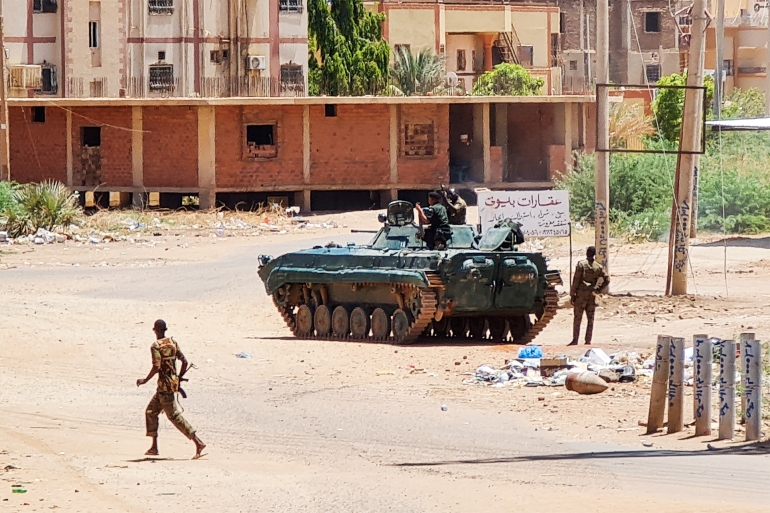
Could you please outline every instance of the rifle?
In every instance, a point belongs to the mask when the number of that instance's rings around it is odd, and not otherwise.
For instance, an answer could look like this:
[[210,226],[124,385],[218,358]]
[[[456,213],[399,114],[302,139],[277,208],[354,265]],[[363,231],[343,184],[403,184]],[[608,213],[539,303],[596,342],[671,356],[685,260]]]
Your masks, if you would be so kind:
[[[183,382],[188,382],[189,380],[190,379],[184,377],[187,372],[191,369],[198,369],[198,367],[194,364],[189,364],[185,371],[178,376],[180,383]],[[181,396],[186,399],[187,395],[185,391],[183,390],[181,386],[180,386],[178,390]]]

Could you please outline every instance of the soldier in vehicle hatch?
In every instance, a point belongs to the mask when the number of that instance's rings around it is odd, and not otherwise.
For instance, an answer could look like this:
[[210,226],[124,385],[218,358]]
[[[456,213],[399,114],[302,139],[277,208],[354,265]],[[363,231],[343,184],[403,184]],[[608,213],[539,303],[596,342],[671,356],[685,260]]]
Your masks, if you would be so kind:
[[587,247],[586,260],[580,261],[577,265],[571,287],[570,296],[574,314],[573,325],[573,338],[569,345],[577,345],[580,335],[580,330],[584,311],[587,318],[587,324],[585,336],[585,345],[591,344],[596,304],[596,296],[609,284],[609,279],[601,265],[595,261],[596,251],[595,246]]
[[[206,446],[198,437],[194,428],[182,417],[175,395],[179,391],[180,377],[186,373],[188,366],[188,362],[175,341],[170,337],[165,336],[167,328],[164,320],[155,320],[153,330],[156,336],[156,341],[151,345],[152,368],[146,378],[136,380],[137,387],[146,384],[153,376],[158,375],[157,391],[146,408],[146,422],[147,436],[152,437],[152,447],[144,454],[152,456],[159,454],[157,445],[158,423],[159,414],[163,411],[174,426],[196,444],[196,454],[193,459],[198,459]],[[180,374],[176,372],[176,359],[182,362]]]
[[419,221],[423,225],[428,225],[423,231],[422,237],[428,249],[436,249],[441,250],[446,249],[446,244],[451,236],[451,231],[447,211],[445,206],[441,204],[442,195],[439,192],[433,191],[428,194],[429,207],[426,208],[427,216],[419,202],[415,206]]
[[466,224],[466,218],[467,204],[463,198],[457,193],[455,189],[449,189],[448,191],[444,191],[444,199],[450,225],[462,225]]

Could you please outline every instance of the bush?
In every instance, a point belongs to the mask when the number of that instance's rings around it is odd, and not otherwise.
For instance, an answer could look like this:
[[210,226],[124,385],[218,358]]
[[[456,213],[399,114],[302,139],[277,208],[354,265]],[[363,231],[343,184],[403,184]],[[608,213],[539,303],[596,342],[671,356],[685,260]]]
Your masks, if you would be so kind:
[[[683,111],[685,89],[659,89],[656,97],[652,104],[652,109],[657,120],[660,136],[665,140],[674,142],[679,140]],[[659,79],[658,85],[671,86],[686,86],[686,74],[674,74]],[[706,96],[705,100],[709,114],[714,95],[714,80],[708,75],[703,81],[706,88]]]
[[[726,169],[723,177],[720,170],[717,168],[704,173],[700,181],[698,205],[699,217],[699,227],[706,230],[723,231],[730,233],[760,233],[770,229],[770,186],[764,176],[759,176],[755,174],[743,175],[736,169]],[[723,190],[724,192],[724,213],[723,210]]]
[[753,118],[764,117],[765,113],[765,92],[758,89],[752,88],[743,90],[738,88],[734,88],[730,95],[725,98],[722,114],[722,119],[730,119]]
[[648,211],[629,215],[619,211],[615,211],[616,221],[614,224],[613,231],[623,237],[627,242],[634,243],[639,243],[651,241],[658,241],[670,229],[670,214],[658,211]]
[[34,234],[40,227],[50,230],[72,224],[83,213],[78,203],[78,196],[60,182],[47,181],[39,184],[26,184],[12,187],[10,202],[6,203],[0,213],[0,223],[4,224],[7,230],[12,237]]
[[545,83],[543,79],[533,77],[522,65],[507,63],[495,65],[493,71],[488,71],[479,77],[473,87],[473,95],[480,96],[493,96],[497,95],[518,96],[526,96],[542,94],[542,89]]

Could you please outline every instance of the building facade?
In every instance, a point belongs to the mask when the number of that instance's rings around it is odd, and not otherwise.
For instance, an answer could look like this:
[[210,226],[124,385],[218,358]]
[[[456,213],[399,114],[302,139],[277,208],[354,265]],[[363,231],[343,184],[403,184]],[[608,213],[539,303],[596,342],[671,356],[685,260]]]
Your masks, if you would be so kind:
[[[655,84],[661,76],[680,72],[680,31],[676,15],[676,3],[665,0],[611,0],[609,15],[609,69],[610,81],[617,84]],[[584,93],[591,90],[596,75],[596,0],[558,0],[561,16],[563,71],[563,86],[565,92]]]
[[476,78],[500,62],[511,62],[523,65],[532,75],[545,79],[543,94],[561,94],[561,73],[559,67],[559,8],[554,4],[545,2],[521,3],[503,1],[491,3],[477,0],[384,0],[375,6],[387,16],[383,31],[392,48],[406,46],[415,51],[428,48],[445,57],[446,69],[457,76],[457,85],[469,92]]
[[593,150],[593,97],[573,96],[396,98],[388,97],[265,98],[71,99],[33,98],[9,100],[11,179],[22,183],[56,179],[79,191],[114,195],[144,205],[149,194],[159,194],[165,207],[180,207],[183,196],[198,196],[201,207],[255,203],[279,196],[307,210],[366,208],[397,198],[424,200],[424,193],[445,182],[464,190],[482,186],[496,189],[552,187],[556,176],[570,168],[573,150]]
[[302,0],[224,0],[213,2],[195,0],[3,0],[11,82],[9,96],[103,97],[278,96],[304,95],[307,87],[307,14]]

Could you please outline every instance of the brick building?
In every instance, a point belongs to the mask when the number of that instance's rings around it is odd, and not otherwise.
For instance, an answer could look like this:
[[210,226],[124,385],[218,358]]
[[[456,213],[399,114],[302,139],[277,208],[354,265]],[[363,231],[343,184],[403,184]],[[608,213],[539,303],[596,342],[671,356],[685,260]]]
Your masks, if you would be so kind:
[[307,79],[307,14],[303,8],[303,0],[220,0],[213,2],[194,0],[3,0],[7,47],[11,79],[10,96],[102,97],[277,96],[305,95]]
[[528,97],[318,98],[200,99],[13,99],[9,101],[11,178],[22,183],[56,178],[77,190],[111,192],[142,205],[150,193],[160,193],[163,206],[181,206],[182,196],[198,196],[201,206],[248,204],[282,196],[305,209],[365,208],[398,197],[413,199],[445,182],[467,189],[480,186],[509,189],[552,187],[554,176],[570,168],[573,150],[594,148],[593,97],[575,95]]
[[[609,0],[609,73],[611,82],[619,84],[637,84],[656,83],[659,77],[680,71],[679,31],[674,11],[677,4],[666,0]],[[596,0],[558,0],[561,18],[560,23],[563,66],[563,92],[583,93],[591,89],[591,84],[595,81],[596,59]]]

